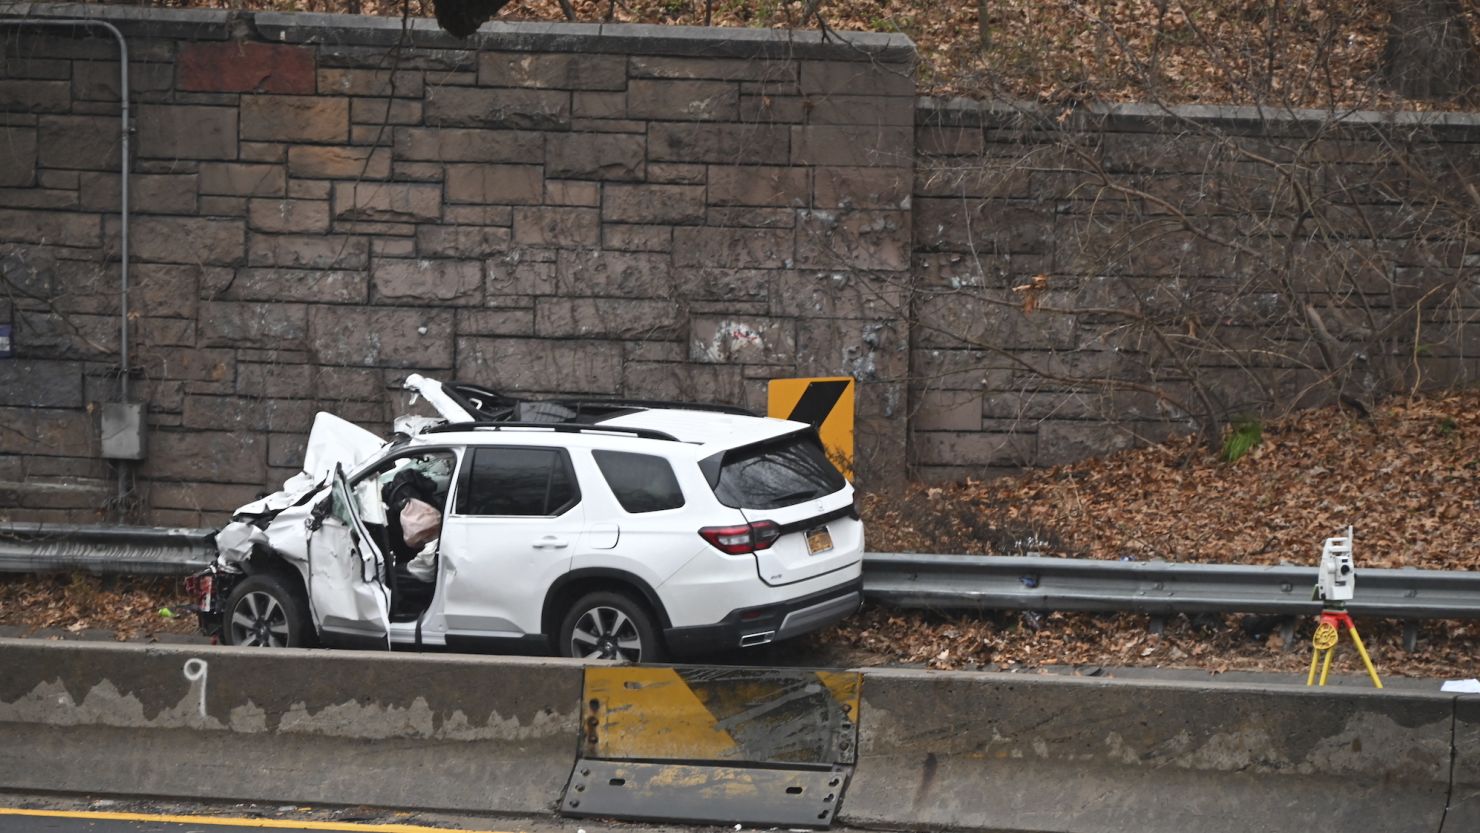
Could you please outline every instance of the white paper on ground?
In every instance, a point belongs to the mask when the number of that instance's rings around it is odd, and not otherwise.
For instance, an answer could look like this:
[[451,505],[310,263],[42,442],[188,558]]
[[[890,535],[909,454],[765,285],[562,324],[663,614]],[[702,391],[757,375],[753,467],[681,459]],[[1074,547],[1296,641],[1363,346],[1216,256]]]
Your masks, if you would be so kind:
[[1480,679],[1471,678],[1460,680],[1452,680],[1444,682],[1441,687],[1441,692],[1462,693],[1480,693]]

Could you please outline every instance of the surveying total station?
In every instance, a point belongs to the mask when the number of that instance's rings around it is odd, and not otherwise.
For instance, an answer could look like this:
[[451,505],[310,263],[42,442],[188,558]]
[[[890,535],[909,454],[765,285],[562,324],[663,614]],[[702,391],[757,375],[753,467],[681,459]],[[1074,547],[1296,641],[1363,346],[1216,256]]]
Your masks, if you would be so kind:
[[[1325,686],[1340,633],[1339,628],[1345,626],[1375,687],[1381,689],[1383,686],[1353,621],[1345,609],[1345,604],[1353,598],[1356,578],[1352,552],[1353,531],[1349,525],[1345,536],[1325,539],[1313,598],[1323,603],[1316,630],[1312,638],[1313,653],[1307,679],[1307,686],[1316,685]],[[1318,663],[1320,667],[1319,683],[1316,676]]]

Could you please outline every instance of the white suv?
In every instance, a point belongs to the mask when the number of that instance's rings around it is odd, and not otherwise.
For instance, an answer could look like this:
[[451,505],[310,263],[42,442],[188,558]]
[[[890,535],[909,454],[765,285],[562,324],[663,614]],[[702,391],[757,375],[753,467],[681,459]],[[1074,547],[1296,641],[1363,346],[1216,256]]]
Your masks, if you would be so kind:
[[767,643],[822,628],[853,613],[860,606],[863,533],[851,486],[830,461],[811,426],[716,406],[608,400],[515,400],[472,385],[439,382],[412,375],[406,386],[429,401],[442,417],[402,417],[390,443],[327,413],[316,417],[303,471],[275,494],[243,507],[217,537],[220,555],[210,568],[187,581],[204,631],[234,645],[445,646],[450,649],[517,651],[647,661]]

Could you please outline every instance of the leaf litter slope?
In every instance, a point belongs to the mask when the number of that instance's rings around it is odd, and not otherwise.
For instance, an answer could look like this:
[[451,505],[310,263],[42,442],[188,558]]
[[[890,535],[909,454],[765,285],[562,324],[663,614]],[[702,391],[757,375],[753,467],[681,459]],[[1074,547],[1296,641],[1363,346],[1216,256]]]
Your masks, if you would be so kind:
[[[1354,525],[1358,566],[1470,570],[1480,568],[1480,389],[1387,400],[1366,420],[1331,407],[1304,412],[1263,425],[1262,442],[1234,464],[1187,439],[1011,477],[945,486],[912,485],[897,492],[867,494],[863,502],[871,550],[1130,558],[1226,563],[1316,563],[1322,539]],[[805,650],[859,664],[902,663],[937,668],[1039,669],[1054,666],[1145,666],[1277,671],[1302,681],[1313,622],[1303,621],[1287,645],[1272,617],[1173,617],[1160,635],[1150,633],[1146,617],[1129,614],[929,614],[871,605],[861,615],[813,637]],[[94,628],[135,639],[193,632],[191,618],[163,619],[157,610],[184,599],[179,580],[78,576],[0,576],[0,626],[78,633]],[[1480,623],[1434,621],[1421,624],[1417,652],[1402,651],[1402,623],[1365,620],[1358,625],[1384,674],[1454,678],[1480,675]],[[1348,643],[1337,652],[1336,672],[1361,672]]]

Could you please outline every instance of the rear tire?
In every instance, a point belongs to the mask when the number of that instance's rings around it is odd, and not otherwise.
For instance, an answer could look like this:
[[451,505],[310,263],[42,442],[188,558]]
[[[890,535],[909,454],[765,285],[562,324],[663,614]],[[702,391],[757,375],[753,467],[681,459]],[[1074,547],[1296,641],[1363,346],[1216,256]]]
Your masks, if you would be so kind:
[[259,573],[248,576],[238,583],[230,595],[224,608],[222,622],[222,637],[225,644],[250,647],[308,647],[314,643],[314,631],[309,617],[307,602],[300,590],[281,577],[270,573]]
[[558,638],[560,656],[596,659],[619,659],[634,663],[663,661],[666,653],[652,616],[644,605],[622,593],[603,591],[586,594],[578,600],[563,619]]

